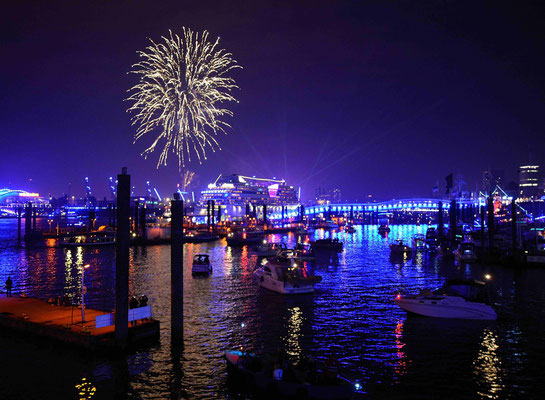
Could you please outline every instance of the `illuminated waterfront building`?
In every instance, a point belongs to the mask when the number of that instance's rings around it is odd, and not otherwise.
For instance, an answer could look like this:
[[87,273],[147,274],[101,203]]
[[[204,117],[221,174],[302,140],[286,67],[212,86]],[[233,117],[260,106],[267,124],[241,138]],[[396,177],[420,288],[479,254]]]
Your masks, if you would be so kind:
[[519,167],[519,192],[518,194],[520,199],[531,199],[536,197],[539,193],[539,189],[538,185],[539,181],[539,165],[525,165]]

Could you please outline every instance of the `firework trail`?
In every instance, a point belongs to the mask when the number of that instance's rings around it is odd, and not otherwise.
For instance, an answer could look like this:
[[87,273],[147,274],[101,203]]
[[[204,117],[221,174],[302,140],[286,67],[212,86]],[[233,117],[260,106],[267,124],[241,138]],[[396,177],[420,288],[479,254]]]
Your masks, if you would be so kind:
[[180,186],[181,192],[185,192],[189,191],[189,189],[194,180],[195,176],[195,173],[191,171],[187,170],[181,174],[181,178],[182,178]]
[[132,122],[137,128],[134,138],[134,142],[145,136],[154,135],[154,141],[142,154],[145,158],[156,149],[159,144],[163,145],[157,166],[166,165],[169,151],[177,155],[179,170],[190,161],[193,153],[201,164],[206,158],[206,151],[208,147],[213,151],[221,149],[216,139],[218,133],[226,133],[225,128],[230,128],[229,124],[222,120],[225,116],[234,116],[231,111],[223,107],[225,102],[237,101],[231,94],[232,90],[238,87],[234,79],[228,76],[229,71],[242,67],[232,58],[232,54],[218,48],[219,38],[214,42],[209,41],[209,34],[205,30],[201,35],[183,27],[183,35],[179,36],[169,31],[169,37],[162,37],[162,42],[157,43],[150,39],[151,45],[144,51],[139,51],[140,61],[132,66],[131,72],[140,76],[139,82],[128,91],[129,96],[126,100],[134,102],[127,112],[133,112]]

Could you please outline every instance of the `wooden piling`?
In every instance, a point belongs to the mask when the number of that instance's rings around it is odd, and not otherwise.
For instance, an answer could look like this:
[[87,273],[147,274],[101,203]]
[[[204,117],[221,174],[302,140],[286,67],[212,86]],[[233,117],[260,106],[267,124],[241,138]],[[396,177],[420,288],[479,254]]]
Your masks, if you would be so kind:
[[117,211],[116,252],[116,288],[115,339],[117,346],[122,349],[127,348],[128,328],[128,308],[129,286],[129,265],[130,215],[130,176],[127,172],[127,167],[122,167],[122,173],[117,175]]
[[178,193],[174,193],[173,199],[171,202],[171,341],[173,345],[183,346],[183,203]]

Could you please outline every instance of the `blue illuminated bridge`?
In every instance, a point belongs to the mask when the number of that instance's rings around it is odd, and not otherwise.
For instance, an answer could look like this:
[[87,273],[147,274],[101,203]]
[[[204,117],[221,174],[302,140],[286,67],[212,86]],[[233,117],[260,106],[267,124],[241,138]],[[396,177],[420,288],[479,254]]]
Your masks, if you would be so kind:
[[[437,212],[439,208],[439,202],[442,203],[443,210],[448,210],[450,207],[450,201],[446,200],[422,198],[414,198],[412,199],[403,199],[374,203],[360,203],[338,204],[319,205],[307,206],[305,209],[305,215],[311,216],[328,213],[330,214],[339,215],[352,212],[353,213],[377,214],[399,212],[417,212],[430,213]],[[478,199],[474,200],[458,200],[457,203],[460,208],[468,208],[471,206],[475,207],[479,205],[485,205],[484,199]]]

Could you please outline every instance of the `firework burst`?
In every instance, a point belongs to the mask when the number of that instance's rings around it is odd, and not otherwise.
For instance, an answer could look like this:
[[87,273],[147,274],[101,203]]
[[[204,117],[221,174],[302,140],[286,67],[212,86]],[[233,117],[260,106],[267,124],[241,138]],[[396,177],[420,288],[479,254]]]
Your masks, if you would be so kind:
[[162,145],[162,149],[157,165],[167,165],[167,159],[170,152],[177,154],[179,170],[192,160],[192,155],[196,155],[199,164],[206,159],[206,150],[222,150],[216,138],[219,133],[225,134],[230,125],[222,119],[227,116],[231,117],[234,113],[223,107],[226,102],[237,101],[231,93],[237,86],[235,80],[227,75],[232,69],[241,68],[228,52],[218,48],[219,38],[214,42],[209,41],[209,34],[205,30],[201,35],[183,27],[183,35],[179,36],[169,31],[169,37],[162,37],[162,42],[157,43],[150,39],[151,45],[144,51],[139,51],[140,61],[132,66],[131,72],[140,76],[139,82],[127,92],[131,95],[126,99],[134,103],[127,111],[133,113],[132,125],[138,127],[134,136],[134,142],[145,136],[154,135],[154,141],[142,154],[145,158]]

